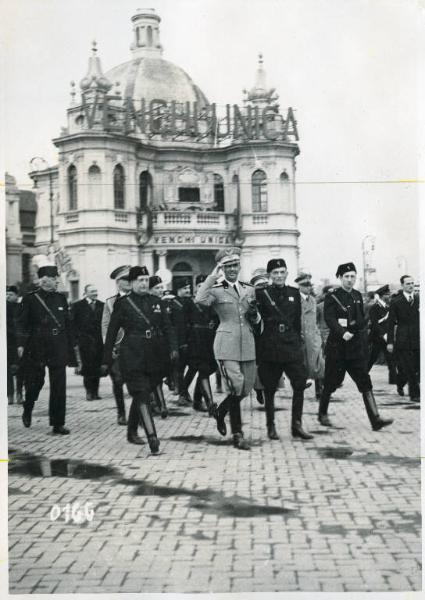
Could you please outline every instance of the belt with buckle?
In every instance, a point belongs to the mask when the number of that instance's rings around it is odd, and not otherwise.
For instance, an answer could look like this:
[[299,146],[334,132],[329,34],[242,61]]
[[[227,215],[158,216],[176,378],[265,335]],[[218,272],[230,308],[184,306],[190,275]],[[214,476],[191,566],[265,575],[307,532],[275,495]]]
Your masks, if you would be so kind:
[[287,326],[284,324],[280,324],[279,323],[278,328],[279,333],[285,333],[286,330],[287,332]]
[[52,335],[55,336],[59,335],[60,332],[58,328],[54,328],[50,331],[52,331]]

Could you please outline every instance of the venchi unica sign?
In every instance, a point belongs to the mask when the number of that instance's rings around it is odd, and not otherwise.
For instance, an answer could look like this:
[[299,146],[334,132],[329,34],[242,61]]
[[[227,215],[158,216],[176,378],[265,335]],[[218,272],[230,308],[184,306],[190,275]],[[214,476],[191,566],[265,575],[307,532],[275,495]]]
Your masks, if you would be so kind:
[[[242,109],[236,104],[225,106],[224,114],[219,117],[216,103],[201,107],[195,102],[170,102],[160,99],[154,99],[148,102],[144,99],[136,101],[131,98],[124,98],[113,96],[102,98],[96,95],[88,101],[83,95],[82,107],[88,129],[99,123],[99,111],[101,115],[103,127],[126,134],[136,133],[177,139],[182,136],[199,139],[209,137],[217,139],[229,137],[251,140],[256,139],[295,141],[299,140],[297,125],[292,107],[288,108],[285,119],[275,106],[267,106],[261,109],[256,106],[247,106]],[[122,105],[117,107],[116,100],[122,100]],[[110,104],[113,99],[114,105]]]

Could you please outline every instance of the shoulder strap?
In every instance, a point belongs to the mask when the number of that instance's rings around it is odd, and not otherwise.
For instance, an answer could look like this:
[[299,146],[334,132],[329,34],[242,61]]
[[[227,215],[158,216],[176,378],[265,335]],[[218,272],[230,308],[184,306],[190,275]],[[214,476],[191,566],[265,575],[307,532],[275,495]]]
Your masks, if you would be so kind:
[[282,313],[276,303],[271,297],[268,292],[267,289],[263,289],[263,292],[267,298],[268,298],[269,302],[281,318],[283,319],[284,317]]
[[150,321],[140,308],[136,306],[136,305],[129,296],[125,296],[125,298],[129,303],[137,314],[147,323],[149,327],[153,327]]
[[53,320],[58,328],[61,330],[62,326],[54,314],[47,305],[41,297],[36,293],[34,295],[49,315]]
[[336,302],[344,312],[348,312],[347,308],[344,306],[334,294],[331,294],[331,296]]
[[176,300],[178,299],[174,297],[173,299],[173,303],[174,302],[181,308],[183,308],[183,304],[178,300]]

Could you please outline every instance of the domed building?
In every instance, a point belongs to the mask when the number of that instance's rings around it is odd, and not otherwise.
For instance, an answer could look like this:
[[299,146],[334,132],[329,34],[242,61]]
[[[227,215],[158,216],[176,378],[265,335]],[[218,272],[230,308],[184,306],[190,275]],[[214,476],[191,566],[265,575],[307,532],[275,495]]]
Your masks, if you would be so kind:
[[145,264],[151,272],[158,272],[172,285],[181,277],[195,278],[197,274],[212,271],[215,253],[224,246],[241,246],[242,279],[249,279],[255,270],[264,266],[271,257],[283,256],[293,277],[298,271],[298,236],[295,191],[295,159],[299,152],[297,127],[292,108],[281,114],[276,91],[268,87],[261,55],[253,88],[246,92],[242,105],[220,107],[210,102],[184,70],[163,58],[159,32],[160,18],[152,9],[138,10],[132,18],[133,37],[130,60],[103,73],[95,42],[86,74],[77,86],[71,81],[71,101],[67,113],[67,125],[53,142],[58,150],[58,166],[29,173],[35,184],[38,206],[36,233],[37,252],[55,260],[61,270],[63,286],[72,300],[80,296],[85,283],[95,283],[102,298],[113,292],[114,285],[107,275],[119,264]]

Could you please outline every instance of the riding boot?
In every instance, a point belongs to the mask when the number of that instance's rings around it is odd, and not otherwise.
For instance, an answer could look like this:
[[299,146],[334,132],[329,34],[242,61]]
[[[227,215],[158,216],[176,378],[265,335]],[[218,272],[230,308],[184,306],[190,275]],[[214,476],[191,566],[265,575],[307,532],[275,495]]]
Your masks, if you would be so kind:
[[323,388],[319,402],[318,420],[323,426],[332,427],[332,423],[329,419],[327,414],[330,401],[331,393],[327,391]]
[[195,386],[193,397],[193,406],[194,410],[201,412],[206,412],[206,409],[203,404],[203,395],[200,383],[200,377],[198,376]]
[[315,379],[315,394],[316,400],[320,401],[323,389],[323,379],[317,378],[319,379]]
[[99,395],[99,390],[100,378],[96,376],[97,377],[93,377],[92,382],[93,398],[97,400],[102,398]]
[[141,419],[145,432],[147,436],[150,449],[152,454],[157,454],[159,451],[159,447],[160,443],[157,436],[154,420],[151,413],[149,401],[145,402],[141,398],[140,405],[140,409]]
[[372,390],[367,391],[362,394],[367,414],[373,430],[377,431],[393,423],[393,419],[382,419],[379,414],[373,392]]
[[250,450],[250,445],[244,438],[242,429],[241,410],[240,404],[241,398],[237,396],[233,396],[230,405],[230,416],[231,430],[233,437],[233,446],[238,449],[243,450]]
[[278,440],[279,438],[275,428],[274,418],[275,412],[274,399],[275,391],[265,390],[265,401],[266,419],[267,431],[269,439],[274,440]]
[[304,396],[304,392],[295,390],[293,391],[292,408],[292,420],[291,429],[293,437],[298,437],[305,440],[313,439],[314,436],[308,433],[303,429],[302,424],[302,419]]
[[168,411],[164,395],[163,393],[162,384],[158,384],[155,389],[155,395],[157,400],[157,404],[160,412],[161,418],[165,419],[168,415]]
[[260,405],[264,405],[265,401],[264,397],[264,393],[263,390],[259,389],[255,389],[256,397],[257,401]]
[[196,370],[189,367],[185,375],[181,368],[179,371],[178,385],[179,395],[178,404],[182,406],[188,405],[192,405],[192,400],[190,395],[188,389],[192,382],[196,374]]
[[216,392],[219,393],[223,393],[222,384],[222,379],[221,374],[219,370],[217,370],[215,374],[216,386]]
[[207,377],[198,379],[199,383],[201,389],[205,400],[209,415],[213,416],[217,408],[217,404],[214,402],[209,377]]
[[222,436],[226,436],[227,432],[227,429],[225,421],[225,417],[230,408],[231,403],[234,396],[230,394],[220,403],[215,411],[214,417],[215,417],[217,424],[217,430]]
[[83,376],[83,382],[86,393],[86,400],[89,401],[93,400],[93,392],[91,388],[91,377],[87,376]]
[[138,404],[139,400],[140,401],[138,396],[133,396],[131,404],[128,417],[127,430],[127,438],[128,442],[139,445],[143,445],[145,443],[143,439],[138,436],[138,428],[140,421],[140,412]]
[[117,411],[118,417],[118,425],[126,425],[127,423],[125,411],[124,394],[123,387],[122,383],[119,383],[113,380],[113,392],[116,404]]

